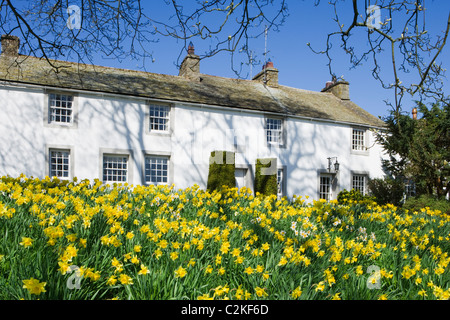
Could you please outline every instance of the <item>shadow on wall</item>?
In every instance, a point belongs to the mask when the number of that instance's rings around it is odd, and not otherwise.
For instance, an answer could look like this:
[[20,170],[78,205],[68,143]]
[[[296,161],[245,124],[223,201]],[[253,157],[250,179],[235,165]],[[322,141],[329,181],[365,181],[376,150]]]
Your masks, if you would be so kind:
[[43,118],[42,107],[42,98],[41,91],[35,90],[30,95],[28,90],[17,88],[9,91],[7,88],[0,88],[0,95],[4,95],[3,101],[0,107],[1,116],[0,119],[0,131],[2,135],[0,142],[0,175],[18,176],[22,173],[26,175],[41,178],[45,176],[46,167],[45,150],[45,140],[42,129]]

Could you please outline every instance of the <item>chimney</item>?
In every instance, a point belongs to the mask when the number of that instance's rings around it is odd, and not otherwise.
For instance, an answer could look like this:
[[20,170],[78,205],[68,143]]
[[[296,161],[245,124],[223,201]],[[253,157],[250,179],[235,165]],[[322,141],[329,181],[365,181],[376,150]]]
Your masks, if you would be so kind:
[[332,81],[330,81],[326,82],[326,86],[320,91],[323,92],[330,92],[334,94],[337,97],[342,100],[350,100],[349,93],[349,83],[346,81],[341,80],[337,80],[334,76]]
[[187,54],[182,63],[181,64],[179,72],[179,76],[181,76],[194,79],[194,78],[198,78],[198,74],[200,73],[200,57],[197,55],[195,55],[195,50],[194,46],[192,42],[190,42],[188,47]]
[[272,61],[269,59],[266,64],[262,67],[262,71],[255,75],[252,80],[260,81],[261,82],[269,86],[274,87],[278,87],[278,69],[275,68]]
[[2,35],[1,38],[1,54],[7,56],[18,56],[19,52],[20,39],[16,36],[10,35]]

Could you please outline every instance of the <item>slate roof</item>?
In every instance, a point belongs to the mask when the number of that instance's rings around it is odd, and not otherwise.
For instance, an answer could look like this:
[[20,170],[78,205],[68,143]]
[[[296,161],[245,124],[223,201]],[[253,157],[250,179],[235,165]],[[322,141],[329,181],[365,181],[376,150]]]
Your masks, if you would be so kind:
[[198,80],[194,80],[181,76],[177,76],[122,69],[59,61],[52,61],[55,65],[63,66],[57,74],[46,60],[33,57],[20,55],[16,57],[1,55],[0,60],[0,81],[38,85],[66,89],[84,90],[149,98],[235,108],[277,113],[288,116],[292,115],[309,118],[355,124],[379,128],[384,126],[384,122],[361,108],[350,100],[342,100],[329,92],[318,92],[299,89],[281,85],[274,87],[269,87],[258,81],[226,78],[203,74],[199,74]]

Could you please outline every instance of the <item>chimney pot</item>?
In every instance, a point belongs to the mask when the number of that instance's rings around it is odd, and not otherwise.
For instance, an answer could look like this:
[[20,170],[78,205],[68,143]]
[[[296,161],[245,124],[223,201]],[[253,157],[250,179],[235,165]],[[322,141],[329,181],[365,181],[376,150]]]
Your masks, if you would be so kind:
[[417,108],[413,108],[412,113],[414,121],[415,120],[417,119]]
[[267,64],[263,65],[262,69],[270,68],[274,68],[273,62],[269,59],[266,63]]
[[20,40],[17,36],[9,35],[2,35],[1,38],[1,53],[2,55],[11,56],[18,56],[19,52]]
[[195,49],[193,44],[192,41],[191,41],[188,46],[188,54],[193,54],[191,55],[195,54]]

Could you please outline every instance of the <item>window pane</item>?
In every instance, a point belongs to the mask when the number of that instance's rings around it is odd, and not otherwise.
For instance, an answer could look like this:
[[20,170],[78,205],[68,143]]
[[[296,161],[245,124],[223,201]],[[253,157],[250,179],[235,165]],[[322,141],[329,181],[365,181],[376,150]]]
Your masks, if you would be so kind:
[[49,104],[50,122],[63,123],[72,123],[72,106],[73,96],[68,95],[54,94],[49,94]]
[[165,157],[147,156],[145,159],[145,179],[146,183],[168,183],[168,164],[169,158]]
[[266,121],[266,132],[267,142],[271,144],[282,144],[282,120],[280,119],[275,119],[267,118]]
[[277,196],[280,198],[284,196],[284,189],[283,191],[284,182],[285,176],[284,178],[284,173],[283,169],[278,169],[277,172]]
[[357,129],[353,129],[352,134],[352,149],[358,151],[365,151],[365,140],[364,142],[365,131],[363,130]]
[[152,131],[168,131],[169,125],[168,126],[169,120],[169,110],[170,110],[168,106],[150,105],[149,107],[150,109],[149,116],[150,128],[148,128]]
[[352,189],[356,190],[362,193],[363,194],[365,194],[366,190],[366,176],[364,175],[353,175],[352,178]]
[[127,164],[128,158],[120,156],[104,156],[103,163],[103,182],[123,182],[127,181]]
[[319,195],[320,199],[330,200],[331,198],[331,177],[329,176],[320,176]]
[[70,163],[70,152],[68,151],[61,151],[51,150],[50,153],[50,177],[60,177],[67,178],[69,177]]

